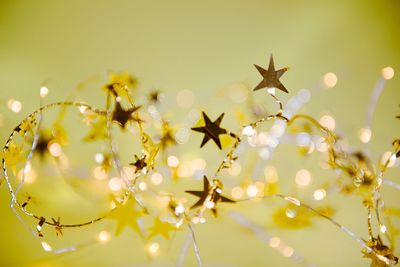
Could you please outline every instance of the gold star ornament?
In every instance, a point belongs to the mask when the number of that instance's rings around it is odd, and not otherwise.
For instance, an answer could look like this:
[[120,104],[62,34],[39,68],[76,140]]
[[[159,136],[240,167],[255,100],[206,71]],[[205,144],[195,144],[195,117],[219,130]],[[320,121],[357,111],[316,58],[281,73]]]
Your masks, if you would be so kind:
[[56,232],[57,237],[58,236],[62,236],[63,234],[62,229],[63,231],[63,226],[62,226],[60,221],[60,217],[59,216],[57,220],[53,218],[50,219],[52,219],[52,223]]
[[224,116],[223,112],[213,123],[210,119],[205,112],[202,112],[203,117],[205,122],[205,126],[190,128],[194,131],[200,132],[205,134],[205,135],[202,142],[200,147],[202,147],[211,139],[215,142],[219,149],[222,149],[221,143],[219,137],[219,135],[223,134],[227,134],[227,133],[226,129],[221,128],[220,125],[222,120]]
[[159,218],[156,218],[155,217],[153,226],[149,228],[150,232],[151,232],[149,236],[148,235],[148,239],[151,239],[158,235],[160,235],[164,237],[165,239],[169,240],[170,238],[170,232],[172,231],[176,231],[178,228],[172,224],[170,223],[161,221]]
[[221,195],[222,191],[222,183],[218,179],[214,179],[211,185],[206,176],[203,176],[203,191],[193,191],[189,190],[185,191],[185,192],[196,196],[200,198],[191,208],[192,209],[203,206],[211,210],[215,217],[217,214],[217,207],[219,202],[235,203],[235,201]]
[[113,112],[112,116],[112,120],[116,122],[123,128],[125,128],[126,124],[130,121],[136,119],[131,115],[135,112],[140,108],[140,106],[134,107],[127,110],[123,109],[120,103],[121,102],[116,101],[115,109]]
[[130,163],[130,165],[135,167],[135,173],[142,171],[146,172],[147,163],[146,162],[145,158],[147,157],[143,156],[139,158],[136,154],[135,156],[135,161],[134,163]]
[[143,236],[142,231],[137,220],[145,214],[142,210],[138,210],[135,208],[135,204],[132,198],[128,198],[125,203],[121,203],[115,200],[116,207],[109,216],[109,219],[113,219],[117,221],[117,224],[115,232],[115,236],[120,235],[125,228],[129,227],[141,236]]
[[374,252],[375,253],[364,250],[361,252],[363,253],[365,258],[370,258],[372,262],[371,263],[370,267],[388,267],[398,263],[398,258],[394,255],[392,250],[388,246],[384,245],[379,235],[377,238],[372,237],[372,239],[368,240],[368,245]]
[[280,81],[279,78],[289,69],[288,67],[277,70],[275,70],[274,62],[272,54],[271,53],[269,64],[269,66],[267,70],[255,64],[254,66],[256,67],[259,72],[263,77],[263,80],[255,87],[253,91],[255,91],[264,88],[276,88],[281,90],[286,93],[288,93],[288,91],[285,87]]

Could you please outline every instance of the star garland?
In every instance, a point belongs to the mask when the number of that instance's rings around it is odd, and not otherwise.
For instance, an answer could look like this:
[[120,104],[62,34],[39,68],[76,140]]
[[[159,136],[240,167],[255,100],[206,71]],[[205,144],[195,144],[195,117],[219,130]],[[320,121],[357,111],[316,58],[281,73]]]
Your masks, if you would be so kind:
[[[192,225],[204,221],[203,211],[209,209],[215,217],[218,213],[219,203],[237,204],[256,198],[279,198],[288,204],[284,211],[290,209],[300,213],[302,209],[307,211],[302,219],[309,224],[309,214],[326,219],[351,237],[363,247],[362,254],[372,260],[371,266],[384,267],[399,262],[393,251],[393,242],[390,246],[385,245],[380,234],[374,235],[371,219],[374,212],[381,233],[391,242],[391,237],[381,215],[384,208],[382,196],[380,190],[384,182],[384,175],[393,158],[400,158],[400,143],[397,138],[392,144],[393,148],[388,157],[381,165],[374,166],[368,156],[362,153],[348,153],[337,144],[339,139],[335,133],[312,117],[304,114],[296,114],[292,117],[284,115],[283,104],[276,95],[275,88],[286,93],[290,93],[279,79],[289,68],[275,69],[274,60],[271,54],[268,69],[255,65],[263,80],[255,87],[254,91],[266,88],[268,93],[278,105],[278,110],[275,114],[264,116],[253,122],[243,126],[241,133],[233,133],[221,127],[224,112],[213,122],[203,110],[202,115],[205,125],[190,128],[194,131],[204,134],[200,149],[211,139],[220,150],[225,149],[221,144],[220,135],[228,135],[235,140],[210,180],[203,175],[203,191],[188,190],[184,191],[199,198],[189,209],[184,202],[169,194],[168,206],[172,220],[161,220],[159,216],[151,213],[140,195],[146,185],[142,181],[148,179],[149,173],[157,167],[156,161],[160,151],[166,151],[167,147],[175,145],[174,130],[167,121],[161,119],[162,133],[157,144],[143,128],[144,119],[140,115],[141,106],[135,105],[131,92],[137,83],[136,79],[127,73],[110,75],[110,81],[103,88],[106,92],[106,109],[100,109],[82,102],[68,101],[44,105],[29,115],[13,129],[3,148],[2,157],[3,175],[11,196],[11,207],[20,211],[37,222],[36,229],[38,237],[44,238],[43,227],[52,227],[57,236],[62,236],[66,228],[83,227],[105,219],[113,219],[117,221],[116,236],[122,233],[126,226],[130,227],[144,239],[145,231],[138,221],[145,215],[153,217],[153,226],[149,227],[148,240],[160,235],[169,240],[170,233],[180,229],[186,224],[194,241],[196,257],[200,266],[201,260]],[[234,200],[222,194],[223,184],[217,177],[223,170],[230,169],[239,157],[235,152],[244,140],[252,138],[261,124],[268,121],[281,121],[289,127],[300,121],[307,122],[309,130],[314,128],[320,132],[327,147],[328,163],[331,169],[339,171],[346,175],[347,179],[342,186],[343,192],[354,193],[360,196],[368,214],[368,240],[359,237],[350,230],[330,217],[328,213],[310,206],[291,196],[279,194]],[[31,155],[27,156],[23,146],[13,140],[18,135],[31,140],[30,155],[34,152],[42,156],[49,152],[51,157],[57,158],[62,155],[62,146],[67,144],[67,134],[61,125],[67,108],[77,108],[89,129],[89,133],[83,140],[87,142],[103,141],[108,144],[109,151],[99,161],[104,172],[108,172],[115,167],[118,171],[122,184],[121,193],[114,202],[114,207],[97,217],[85,222],[66,224],[59,216],[47,217],[29,211],[30,194],[26,201],[18,200],[17,193],[23,182],[15,189],[9,177],[9,169],[16,176],[18,168],[23,165],[23,174],[27,172]],[[113,125],[118,125],[123,132],[131,127],[137,127],[140,137],[141,155],[133,154],[134,161],[128,165],[134,168],[132,174],[126,171],[118,154],[113,133]],[[62,108],[57,119],[49,133],[39,127],[44,112],[57,107]],[[149,104],[158,105],[160,101],[160,91],[154,91],[148,96]],[[42,241],[43,247],[50,252],[47,242]],[[123,108],[122,101],[126,102],[129,108]],[[163,195],[159,192],[153,192],[158,197]],[[282,221],[277,213],[277,221]]]

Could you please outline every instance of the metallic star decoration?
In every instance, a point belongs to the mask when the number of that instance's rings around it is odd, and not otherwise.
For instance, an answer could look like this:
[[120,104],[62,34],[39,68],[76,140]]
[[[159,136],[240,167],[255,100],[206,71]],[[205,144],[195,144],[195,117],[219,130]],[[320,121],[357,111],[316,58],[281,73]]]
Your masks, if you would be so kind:
[[112,120],[116,122],[123,128],[125,128],[126,124],[131,120],[134,120],[134,117],[132,115],[134,112],[138,110],[141,106],[134,107],[127,110],[123,109],[120,103],[121,102],[116,101],[115,109],[113,112],[112,116]]
[[141,229],[137,220],[145,214],[142,210],[137,210],[135,207],[135,203],[130,197],[125,203],[121,203],[115,200],[116,205],[116,209],[112,211],[108,218],[116,220],[117,224],[115,232],[115,236],[120,235],[125,228],[128,227],[132,228],[138,234],[143,237]]
[[12,170],[13,174],[16,175],[17,173],[17,165],[25,163],[26,159],[23,155],[23,146],[16,145],[14,142],[11,142],[7,148],[6,146],[6,150],[0,153],[0,156],[6,164],[7,167]]
[[16,127],[15,131],[17,131],[23,136],[28,133],[32,135],[34,135],[35,128],[36,124],[36,120],[33,118],[29,118],[29,117],[23,121],[18,127]]
[[143,170],[147,167],[146,158],[147,157],[143,156],[140,158],[136,155],[135,156],[136,161],[134,163],[130,163],[131,166],[135,166],[135,173],[136,173]]
[[174,137],[174,130],[167,121],[163,121],[162,128],[162,133],[160,137],[160,142],[161,150],[165,151],[168,146],[175,145],[176,143],[176,141]]
[[178,229],[173,224],[166,222],[161,221],[159,218],[156,218],[155,217],[153,226],[150,228],[149,229],[151,233],[150,234],[147,239],[151,239],[156,236],[159,235],[163,236],[165,239],[169,240],[170,238],[170,231],[175,231]]
[[205,175],[203,178],[203,190],[201,191],[193,191],[189,190],[185,191],[185,192],[196,196],[200,198],[195,204],[191,206],[191,210],[197,207],[205,206],[211,210],[216,217],[217,213],[217,206],[219,202],[235,203],[235,201],[221,195],[222,191],[222,184],[219,180],[215,179],[214,178],[213,184],[212,186]]
[[290,68],[284,68],[279,70],[275,70],[275,68],[272,54],[271,53],[269,64],[269,66],[267,70],[255,64],[256,65],[254,65],[262,76],[263,76],[263,80],[255,87],[253,91],[255,91],[264,88],[277,88],[283,91],[284,92],[288,93],[288,91],[284,86],[279,80],[279,78]]
[[57,220],[53,218],[51,218],[52,220],[52,222],[54,226],[55,232],[56,230],[56,235],[58,236],[62,236],[63,234],[62,229],[63,231],[63,228],[60,221],[60,217],[59,216]]
[[221,143],[219,137],[219,135],[223,134],[227,134],[227,133],[226,129],[220,128],[220,125],[224,115],[224,113],[222,113],[213,123],[208,117],[205,112],[202,112],[203,117],[205,122],[205,126],[190,128],[193,130],[199,132],[206,134],[205,135],[202,142],[200,147],[202,147],[211,139],[215,142],[219,149],[222,149]]
[[149,103],[156,104],[158,104],[160,101],[160,91],[156,90],[152,91],[148,94],[148,97]]

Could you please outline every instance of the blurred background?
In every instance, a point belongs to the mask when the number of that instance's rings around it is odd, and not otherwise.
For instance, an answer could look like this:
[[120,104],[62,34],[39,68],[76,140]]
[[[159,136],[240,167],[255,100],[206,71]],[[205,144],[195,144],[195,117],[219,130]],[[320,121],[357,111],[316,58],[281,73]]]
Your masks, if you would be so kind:
[[[290,93],[277,93],[284,103],[303,88],[312,92],[310,100],[299,110],[318,119],[327,114],[335,119],[335,128],[345,139],[350,149],[363,148],[358,131],[365,126],[366,114],[373,88],[382,77],[382,69],[389,66],[396,71],[400,69],[400,5],[398,1],[215,1],[3,1],[0,6],[0,140],[3,144],[16,124],[39,106],[39,88],[44,85],[50,89],[44,103],[64,100],[79,83],[85,82],[85,90],[78,98],[100,107],[104,101],[104,93],[96,83],[110,70],[131,72],[139,81],[137,96],[142,97],[154,89],[160,89],[164,95],[161,111],[175,125],[183,127],[186,116],[192,111],[205,110],[214,121],[223,111],[225,116],[222,126],[233,131],[239,130],[241,125],[236,119],[238,110],[249,115],[249,108],[242,100],[249,98],[247,89],[257,85],[261,77],[252,64],[268,67],[269,54],[273,53],[276,68],[291,67],[281,80]],[[220,217],[209,217],[207,224],[197,226],[195,230],[204,266],[299,266],[292,259],[277,251],[234,221],[228,211],[233,209],[243,213],[271,236],[279,237],[304,258],[306,262],[318,266],[368,266],[370,261],[362,258],[360,245],[323,219],[314,218],[311,226],[297,230],[281,228],[271,220],[272,212],[285,204],[276,200],[220,206]],[[44,252],[41,246],[16,218],[9,206],[10,196],[4,183],[0,188],[0,266],[175,266],[188,232],[180,230],[170,241],[160,240],[160,254],[152,258],[146,251],[146,242],[129,228],[105,244],[92,243],[77,251],[56,255]],[[275,166],[279,174],[280,192],[295,195],[301,199],[312,199],[312,191],[332,179],[333,173],[320,168],[320,156],[300,157],[295,145],[285,145],[259,164]],[[396,72],[393,79],[387,81],[372,120],[372,138],[369,145],[371,158],[376,162],[383,153],[390,150],[392,141],[399,136],[400,122],[394,118],[400,114],[400,80]],[[335,212],[332,217],[367,239],[366,214],[359,196],[335,194],[324,199]],[[181,159],[200,157],[206,159],[206,173],[210,177],[226,151],[218,151],[214,144],[208,144],[200,151],[201,134],[192,134],[172,152]],[[59,202],[77,212],[69,219],[78,221],[93,206],[84,203],[66,187],[40,189],[49,203]],[[113,233],[115,225],[111,220],[96,225],[64,231],[64,236],[56,239],[60,247],[84,243],[104,228]],[[187,177],[176,184],[166,181],[166,188],[193,201],[183,190],[201,190],[202,181]],[[310,189],[299,190],[294,183],[296,172],[305,167],[313,173]],[[225,194],[229,196],[232,188],[244,179],[257,180],[253,172],[247,170],[249,176],[223,177]],[[394,208],[399,202],[398,190],[384,188],[386,204]],[[264,91],[252,93],[272,113],[275,107]],[[185,266],[196,266],[195,255],[191,246],[185,260]],[[337,80],[332,88],[323,84],[326,73],[334,73]],[[81,157],[86,148],[77,144],[69,156]],[[387,173],[390,179],[398,182],[398,169],[394,168]],[[69,132],[87,132],[70,126]],[[21,104],[10,106],[10,98]],[[88,164],[93,164],[93,158],[86,158]],[[243,93],[237,97],[236,88]]]

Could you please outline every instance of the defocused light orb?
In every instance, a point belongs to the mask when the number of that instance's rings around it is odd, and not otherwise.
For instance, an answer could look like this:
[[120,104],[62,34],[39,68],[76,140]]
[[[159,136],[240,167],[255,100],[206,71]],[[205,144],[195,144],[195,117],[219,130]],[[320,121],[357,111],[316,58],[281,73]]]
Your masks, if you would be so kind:
[[338,79],[336,75],[334,73],[330,72],[328,73],[326,73],[323,77],[323,81],[326,87],[329,88],[333,88],[337,83]]
[[386,80],[389,80],[393,78],[394,76],[394,70],[393,68],[388,66],[388,67],[383,68],[381,72],[382,73],[382,77]]
[[296,184],[300,186],[306,186],[310,184],[311,180],[311,174],[308,170],[304,169],[300,169],[296,174],[295,179]]
[[372,134],[371,130],[368,128],[361,128],[359,133],[359,137],[360,139],[363,143],[367,143],[371,140]]
[[325,127],[332,131],[335,129],[335,120],[332,116],[328,115],[325,115],[321,117],[319,121],[320,124]]

